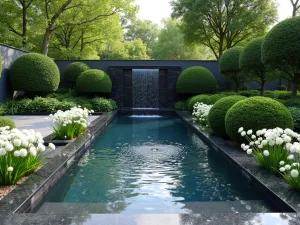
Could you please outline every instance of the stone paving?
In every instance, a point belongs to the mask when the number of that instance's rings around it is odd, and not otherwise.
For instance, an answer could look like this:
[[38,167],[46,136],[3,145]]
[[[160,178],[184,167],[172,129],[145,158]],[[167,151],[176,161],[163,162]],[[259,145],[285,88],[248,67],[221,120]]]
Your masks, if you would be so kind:
[[[37,132],[39,132],[41,133],[44,138],[52,133],[53,133],[52,127],[52,123],[50,121],[46,121],[45,118],[48,116],[42,115],[44,116],[40,116],[34,115],[36,116],[6,116],[11,119],[16,123],[16,127],[21,130],[26,129],[33,129]],[[90,118],[90,122],[91,122],[100,116],[91,116]]]

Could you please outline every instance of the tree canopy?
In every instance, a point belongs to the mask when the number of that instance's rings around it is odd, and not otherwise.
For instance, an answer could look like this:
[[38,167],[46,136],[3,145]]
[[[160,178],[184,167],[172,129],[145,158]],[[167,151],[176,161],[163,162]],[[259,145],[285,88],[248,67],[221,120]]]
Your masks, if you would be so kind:
[[181,27],[185,36],[185,40],[189,43],[193,43],[202,44],[211,49],[216,59],[220,59],[224,51],[235,46],[243,44],[256,37],[263,36],[271,25],[276,21],[277,15],[276,5],[274,0],[210,0],[174,0],[171,2],[173,10],[173,17],[182,19],[183,23]]

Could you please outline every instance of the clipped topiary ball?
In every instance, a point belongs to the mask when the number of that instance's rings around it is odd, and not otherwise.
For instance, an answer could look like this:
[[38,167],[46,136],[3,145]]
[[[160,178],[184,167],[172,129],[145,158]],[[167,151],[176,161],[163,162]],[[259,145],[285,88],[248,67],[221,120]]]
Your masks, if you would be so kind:
[[209,126],[214,132],[215,133],[220,136],[225,136],[226,134],[225,121],[225,117],[227,113],[227,112],[233,105],[239,101],[246,99],[246,97],[237,95],[233,95],[235,96],[231,96],[225,97],[219,100],[214,104],[209,113],[208,118],[208,122]]
[[9,126],[10,128],[11,129],[16,127],[15,122],[12,120],[6,117],[0,117],[0,127],[4,127]]
[[75,84],[77,80],[81,73],[85,72],[85,71],[90,69],[90,68],[87,64],[80,62],[75,62],[68,65],[68,66],[65,70],[63,74],[65,82],[66,81]]
[[219,100],[227,96],[223,94],[215,94],[210,96],[209,97],[207,104],[213,105],[214,104]]
[[211,96],[207,95],[196,95],[198,96],[194,96],[193,99],[192,97],[188,104],[188,110],[191,114],[192,113],[194,109],[194,105],[198,102],[201,102],[205,104],[208,104],[209,100],[209,97]]
[[17,91],[38,92],[52,92],[57,90],[60,80],[60,73],[58,68],[54,61],[50,58],[44,55],[35,53],[30,53],[20,56],[12,65],[10,71],[10,78],[12,85],[13,89]]
[[216,92],[217,88],[217,82],[213,74],[207,69],[203,67],[198,66],[194,66],[187,69],[183,71],[179,77],[178,77],[176,85],[176,89],[177,93],[184,94],[212,94]]
[[81,93],[110,93],[112,90],[112,83],[110,78],[104,71],[95,69],[91,69],[82,73],[78,78],[76,84],[76,90]]
[[281,129],[289,128],[293,129],[294,125],[293,123],[293,119],[289,111],[284,105],[277,101],[269,98],[263,97],[252,97],[238,102],[229,109],[226,115],[225,119],[225,123],[226,131],[229,137],[234,140],[238,142],[243,142],[243,138],[241,136],[238,132],[239,127],[243,127],[245,131],[251,129],[255,132],[258,130],[266,128],[267,129],[272,129],[278,127],[283,128]]

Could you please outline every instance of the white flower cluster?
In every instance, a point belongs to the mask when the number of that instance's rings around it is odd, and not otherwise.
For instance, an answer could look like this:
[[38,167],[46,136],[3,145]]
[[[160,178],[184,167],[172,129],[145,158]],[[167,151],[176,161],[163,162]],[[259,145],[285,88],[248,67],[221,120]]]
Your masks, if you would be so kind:
[[[300,164],[298,163],[293,163],[289,164],[283,161],[281,161],[280,163],[280,167],[281,166],[279,170],[281,171],[279,172],[285,173],[283,172],[288,173],[289,173],[291,177],[296,178],[299,176],[299,172]],[[289,159],[294,159],[294,157],[295,156],[291,155],[290,154]]]
[[[254,134],[252,130],[244,131],[244,127],[241,127],[238,131],[239,133],[249,141],[249,145],[243,144],[242,143],[241,148],[245,151],[247,151],[247,154],[252,154],[252,149],[261,150],[265,147],[281,146],[286,149],[292,153],[300,153],[300,143],[296,141],[300,141],[300,134],[299,134],[295,132],[290,129],[286,129],[284,130],[280,128],[269,129],[265,129],[259,130]],[[263,153],[265,156],[269,156],[269,151],[264,149]]]
[[208,105],[201,102],[197,102],[194,106],[194,109],[192,115],[196,117],[196,118],[200,123],[204,123],[204,124],[206,123],[209,112],[213,105]]
[[[37,156],[38,152],[43,152],[46,150],[46,146],[44,145],[44,141],[40,133],[33,130],[23,130],[21,131],[15,128],[9,131],[10,127],[6,126],[7,127],[0,127],[0,157],[12,152],[14,157],[22,157],[24,158],[29,155],[33,156]],[[48,147],[54,150],[55,150],[55,147],[51,142]],[[8,165],[8,170],[9,172],[13,171],[13,167],[12,167]]]
[[65,111],[60,111],[62,110],[57,111],[54,115],[50,114],[48,118],[46,118],[46,120],[50,119],[51,121],[59,126],[63,126],[64,127],[68,125],[74,124],[78,124],[84,127],[85,129],[89,125],[88,118],[89,114],[94,112],[93,110],[89,110],[85,108],[83,109],[79,107],[74,107],[69,110]]

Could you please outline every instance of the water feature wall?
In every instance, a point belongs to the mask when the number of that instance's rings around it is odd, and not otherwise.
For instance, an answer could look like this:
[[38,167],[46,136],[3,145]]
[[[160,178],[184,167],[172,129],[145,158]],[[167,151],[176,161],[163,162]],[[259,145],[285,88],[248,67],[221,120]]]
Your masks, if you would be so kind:
[[133,108],[158,108],[159,106],[159,70],[157,69],[133,69],[132,72],[132,101]]

